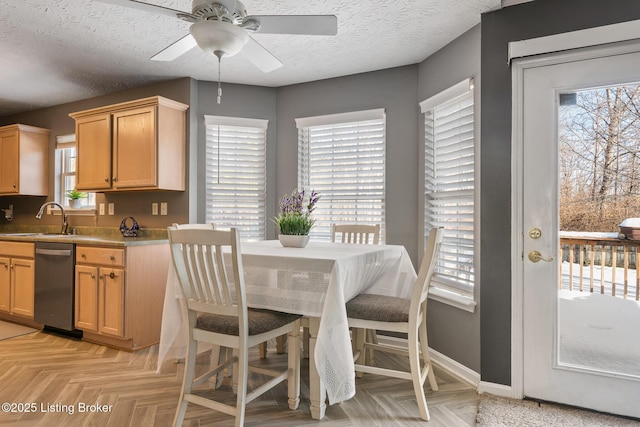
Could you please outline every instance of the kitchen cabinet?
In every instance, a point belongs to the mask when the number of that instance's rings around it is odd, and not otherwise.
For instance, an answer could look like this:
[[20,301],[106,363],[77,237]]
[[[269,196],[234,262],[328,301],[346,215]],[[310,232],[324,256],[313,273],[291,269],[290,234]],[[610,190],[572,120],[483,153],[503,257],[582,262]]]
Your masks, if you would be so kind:
[[124,285],[124,249],[102,248],[77,246],[75,308],[76,328],[96,332],[103,334],[124,338]]
[[98,294],[99,290],[98,275],[98,267],[81,265],[76,265],[75,270],[75,292],[74,315],[76,328],[83,330],[98,331]]
[[[76,118],[76,189],[81,190],[99,190],[108,189],[112,186],[110,181],[111,173],[111,115],[108,113],[105,113]],[[81,152],[82,165],[80,165],[79,158]],[[82,145],[78,142],[82,140]]]
[[73,113],[69,115],[76,121],[77,162],[76,167],[76,189],[84,191],[176,190],[184,192],[186,177],[186,115],[187,105],[163,97],[157,96]]
[[4,242],[0,248],[0,311],[7,313],[12,316],[24,317],[33,320],[34,310],[34,293],[35,265],[34,261],[35,251],[35,245],[32,243],[14,242]]
[[49,130],[20,124],[16,124],[0,127],[0,195],[21,195],[46,196],[48,192],[48,160]]
[[134,350],[158,343],[159,338],[167,270],[170,260],[168,245],[164,243],[133,246],[122,248],[76,245],[75,308],[75,326],[83,331],[83,338],[90,341],[130,350]]

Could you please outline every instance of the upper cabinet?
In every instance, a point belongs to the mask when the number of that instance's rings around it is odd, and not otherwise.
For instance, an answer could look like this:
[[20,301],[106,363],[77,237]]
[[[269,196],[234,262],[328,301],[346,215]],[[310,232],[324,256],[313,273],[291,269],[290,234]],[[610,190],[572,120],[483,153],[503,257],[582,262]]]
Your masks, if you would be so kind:
[[49,130],[20,124],[0,127],[0,195],[23,195],[46,196],[48,192],[48,160]]
[[185,191],[185,175],[186,115],[187,105],[159,96],[147,98],[69,114],[76,122],[76,189],[86,191],[166,190]]

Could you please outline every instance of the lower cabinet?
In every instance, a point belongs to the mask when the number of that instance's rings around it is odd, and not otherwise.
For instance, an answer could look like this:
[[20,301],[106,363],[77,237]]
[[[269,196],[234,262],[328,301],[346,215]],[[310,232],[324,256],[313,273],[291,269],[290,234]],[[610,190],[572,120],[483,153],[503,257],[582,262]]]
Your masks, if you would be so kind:
[[143,348],[159,342],[164,293],[169,262],[169,249],[166,243],[162,245],[145,245],[122,248],[110,248],[77,245],[76,250],[75,295],[75,326],[83,331],[83,337],[87,340],[130,350]]
[[27,317],[33,320],[34,316],[34,288],[35,264],[33,259],[11,258],[11,289],[10,310],[11,314]]
[[75,311],[74,315],[76,328],[86,331],[98,331],[98,267],[81,265],[76,265],[75,272],[75,302],[74,307]]
[[34,292],[35,266],[34,262],[35,250],[35,246],[33,243],[11,242],[3,242],[0,248],[0,311],[12,316],[18,316],[15,320],[20,321],[23,317],[33,321],[34,313]]
[[76,327],[83,330],[96,332],[117,337],[124,337],[124,270],[102,267],[82,265],[76,265],[76,296],[75,311]]

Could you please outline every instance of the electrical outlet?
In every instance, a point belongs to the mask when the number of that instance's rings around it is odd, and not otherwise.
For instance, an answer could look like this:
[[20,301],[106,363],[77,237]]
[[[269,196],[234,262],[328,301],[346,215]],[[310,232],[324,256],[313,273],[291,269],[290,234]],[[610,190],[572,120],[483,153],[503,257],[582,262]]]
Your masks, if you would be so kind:
[[161,202],[160,209],[160,215],[167,215],[168,207],[168,203],[166,202]]
[[152,215],[158,215],[158,203],[152,203]]
[[110,215],[114,215],[115,211],[114,203],[109,203],[108,206],[108,214]]
[[99,215],[105,215],[105,205],[104,203],[100,203],[99,206]]

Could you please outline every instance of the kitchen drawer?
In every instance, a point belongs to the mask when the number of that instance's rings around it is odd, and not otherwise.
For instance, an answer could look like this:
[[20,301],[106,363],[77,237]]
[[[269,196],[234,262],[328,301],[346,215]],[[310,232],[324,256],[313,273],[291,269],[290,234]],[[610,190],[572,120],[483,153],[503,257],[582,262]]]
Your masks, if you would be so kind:
[[76,264],[94,264],[112,266],[124,266],[124,249],[106,248],[87,246],[76,246]]
[[11,257],[34,258],[35,254],[35,243],[16,242],[4,241],[0,246],[0,256]]

